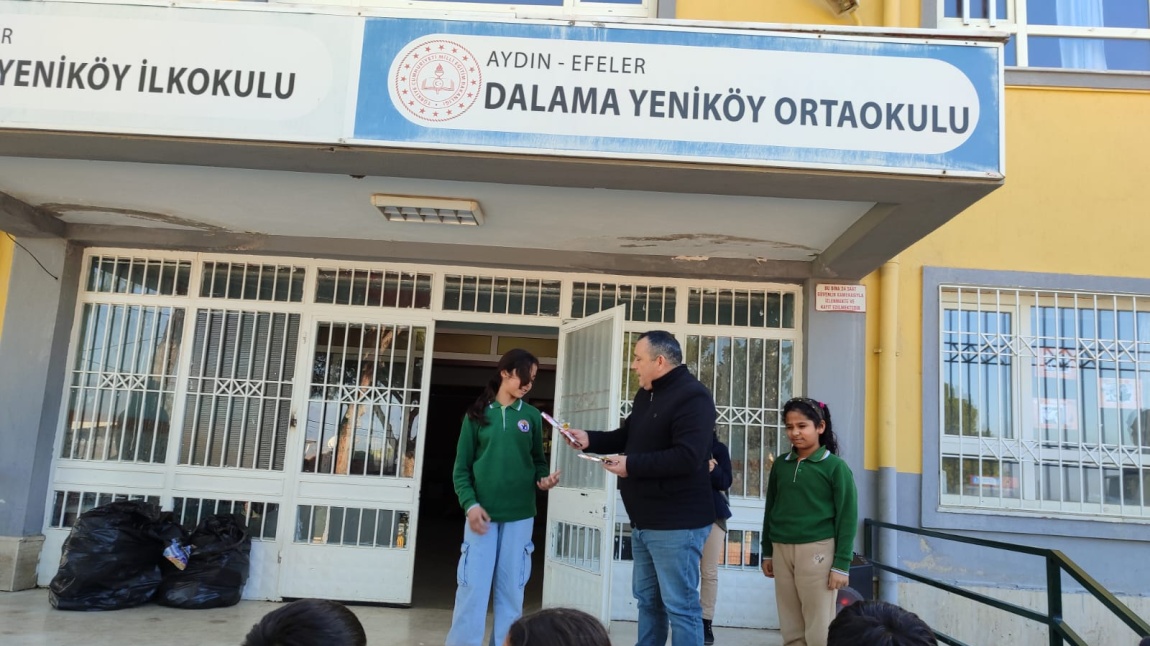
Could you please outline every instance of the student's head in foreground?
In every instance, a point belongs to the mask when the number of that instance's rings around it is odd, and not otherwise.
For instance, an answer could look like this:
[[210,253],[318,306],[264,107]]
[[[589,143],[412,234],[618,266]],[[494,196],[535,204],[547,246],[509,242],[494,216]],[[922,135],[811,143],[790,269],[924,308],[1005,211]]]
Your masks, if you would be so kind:
[[242,646],[366,646],[366,635],[363,627],[353,612],[338,602],[318,599],[303,599],[285,605],[267,614],[253,627],[246,637]]
[[509,629],[504,646],[612,646],[606,630],[595,617],[583,611],[567,608],[549,608],[521,617]]
[[827,646],[937,646],[937,641],[931,628],[918,616],[896,605],[880,601],[859,601],[842,609],[831,623],[828,635]]

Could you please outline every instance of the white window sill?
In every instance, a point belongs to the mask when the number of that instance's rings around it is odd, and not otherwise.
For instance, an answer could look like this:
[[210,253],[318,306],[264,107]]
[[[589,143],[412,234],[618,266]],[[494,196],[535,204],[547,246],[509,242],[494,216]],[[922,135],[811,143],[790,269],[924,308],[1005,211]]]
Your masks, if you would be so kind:
[[1008,67],[1005,74],[1005,86],[1073,87],[1078,88],[1118,90],[1150,90],[1150,72],[1098,71],[1045,68]]

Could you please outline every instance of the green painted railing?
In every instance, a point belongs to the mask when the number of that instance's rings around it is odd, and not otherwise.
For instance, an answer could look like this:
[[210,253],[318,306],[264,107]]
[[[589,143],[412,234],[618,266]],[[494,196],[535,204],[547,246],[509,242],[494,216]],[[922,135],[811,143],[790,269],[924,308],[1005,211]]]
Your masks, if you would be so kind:
[[[1050,646],[1062,646],[1067,643],[1077,646],[1090,646],[1064,622],[1062,605],[1063,597],[1062,574],[1066,573],[1136,633],[1141,636],[1150,636],[1150,623],[1139,617],[1094,579],[1060,551],[1006,543],[882,522],[867,518],[864,522],[864,555],[876,570],[888,571],[903,577],[1045,625],[1048,629]],[[980,547],[1038,556],[1045,560],[1048,600],[1045,614],[968,590],[876,560],[876,535],[880,528],[943,540],[975,545]],[[957,639],[936,631],[936,635],[940,642],[953,646],[969,646]]]

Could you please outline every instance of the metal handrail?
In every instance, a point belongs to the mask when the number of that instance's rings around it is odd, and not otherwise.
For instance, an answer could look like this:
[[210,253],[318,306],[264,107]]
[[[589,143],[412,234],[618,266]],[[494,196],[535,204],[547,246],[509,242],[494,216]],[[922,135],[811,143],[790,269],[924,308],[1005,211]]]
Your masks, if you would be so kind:
[[[868,518],[864,520],[864,555],[874,568],[895,574],[1043,624],[1047,626],[1050,646],[1061,646],[1066,643],[1076,646],[1088,646],[1082,638],[1064,622],[1062,605],[1062,573],[1066,573],[1140,636],[1150,636],[1150,624],[1138,616],[1075,563],[1058,550],[1016,545],[1007,543],[882,522]],[[875,534],[878,529],[886,529],[994,549],[1037,556],[1044,558],[1047,582],[1047,609],[1045,614],[920,575],[875,559]],[[952,646],[968,646],[949,635],[935,631],[938,640]]]

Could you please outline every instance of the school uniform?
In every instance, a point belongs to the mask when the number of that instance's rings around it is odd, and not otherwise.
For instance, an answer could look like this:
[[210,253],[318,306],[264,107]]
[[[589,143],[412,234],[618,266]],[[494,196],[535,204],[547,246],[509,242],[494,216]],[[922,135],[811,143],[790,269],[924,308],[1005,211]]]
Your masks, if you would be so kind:
[[857,525],[857,493],[851,471],[842,459],[820,446],[813,454],[801,460],[794,451],[777,457],[769,474],[762,540],[762,558],[773,558],[777,602],[784,646],[825,646],[829,625],[835,614],[836,591],[827,589],[830,571],[849,574]]
[[466,511],[479,504],[491,518],[486,534],[474,533],[466,521],[457,574],[457,591],[451,627],[445,646],[482,646],[488,605],[494,589],[494,627],[489,646],[501,646],[511,625],[522,613],[524,589],[531,572],[533,520],[536,514],[536,482],[548,475],[549,468],[543,450],[541,413],[535,407],[519,400],[505,407],[494,401],[487,407],[484,423],[477,424],[465,416],[458,444],[453,479],[461,507]]

